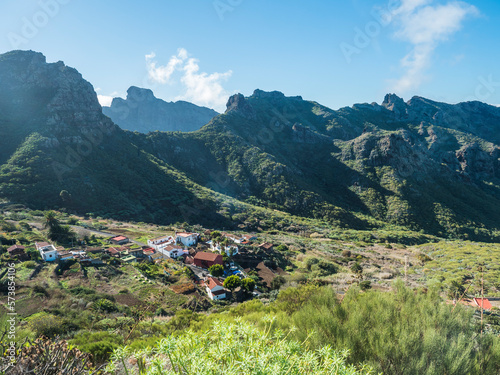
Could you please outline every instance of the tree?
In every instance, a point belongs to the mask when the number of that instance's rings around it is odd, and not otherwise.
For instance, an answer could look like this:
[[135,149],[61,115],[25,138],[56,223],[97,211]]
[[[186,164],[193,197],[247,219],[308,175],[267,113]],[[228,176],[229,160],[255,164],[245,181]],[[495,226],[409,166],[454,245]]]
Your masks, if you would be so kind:
[[56,216],[56,213],[53,211],[48,211],[44,213],[45,222],[43,227],[48,229],[48,238],[53,241],[62,242],[70,242],[74,240],[76,236],[69,226],[62,226]]
[[214,264],[208,268],[209,273],[214,276],[217,277],[218,277],[222,276],[224,272],[224,268],[222,265],[218,264]]
[[351,266],[351,271],[354,273],[359,275],[360,274],[363,272],[363,267],[357,262]]
[[210,233],[211,240],[212,239],[217,239],[221,237],[221,233],[218,231],[214,231]]
[[54,229],[60,227],[60,223],[56,216],[56,213],[53,211],[48,211],[44,213],[44,220],[45,218],[44,224],[44,228],[49,230]]
[[286,279],[283,276],[279,275],[278,274],[271,282],[271,288],[274,290],[280,289],[280,287],[286,283]]
[[276,250],[280,252],[284,252],[288,251],[288,246],[284,244],[280,244],[280,245],[276,247]]
[[62,190],[60,193],[60,198],[61,198],[63,202],[68,203],[71,199],[71,194],[66,190]]
[[241,287],[245,290],[249,292],[253,292],[255,288],[256,284],[255,280],[251,278],[248,277],[241,280]]
[[223,285],[224,287],[233,291],[238,287],[241,285],[241,280],[239,277],[235,275],[231,275],[225,279]]

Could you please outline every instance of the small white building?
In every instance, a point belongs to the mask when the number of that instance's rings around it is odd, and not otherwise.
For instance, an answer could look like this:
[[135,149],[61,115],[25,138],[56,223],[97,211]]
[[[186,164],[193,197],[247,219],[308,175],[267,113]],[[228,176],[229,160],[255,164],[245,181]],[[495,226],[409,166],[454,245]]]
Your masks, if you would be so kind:
[[164,255],[169,258],[175,259],[186,254],[188,254],[188,251],[183,249],[181,246],[179,246],[171,244],[171,245],[166,246],[159,249],[158,251]]
[[175,239],[176,243],[180,243],[184,245],[185,246],[195,246],[198,242],[199,236],[201,236],[197,233],[177,232],[176,233],[176,237]]
[[222,247],[224,247],[224,250],[227,256],[233,256],[239,253],[239,251],[238,246],[231,244],[224,246],[219,243],[215,242],[212,240],[207,242],[207,243],[212,251],[217,252],[221,254],[223,250],[222,251]]
[[159,251],[159,249],[175,243],[174,237],[170,236],[163,236],[157,238],[151,239],[147,241],[148,245],[157,251]]
[[46,242],[35,242],[35,246],[36,248],[39,252],[43,261],[56,261],[58,258],[58,252],[54,245],[50,244]]
[[209,277],[205,282],[207,294],[212,300],[218,300],[225,299],[226,297],[226,291],[222,284],[218,279],[213,277]]

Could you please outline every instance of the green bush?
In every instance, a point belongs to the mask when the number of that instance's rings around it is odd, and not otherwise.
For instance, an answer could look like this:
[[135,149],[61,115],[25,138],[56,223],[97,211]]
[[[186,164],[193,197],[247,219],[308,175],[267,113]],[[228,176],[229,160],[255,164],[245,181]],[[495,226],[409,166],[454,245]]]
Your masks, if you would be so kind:
[[93,303],[93,309],[97,311],[110,313],[118,310],[116,304],[107,299],[102,298]]
[[37,264],[36,262],[31,260],[32,261],[26,261],[21,264],[21,267],[23,267],[27,268],[32,269],[36,268]]
[[[317,351],[310,350],[306,345],[287,339],[283,333],[278,332],[272,333],[270,329],[261,332],[251,324],[239,323],[215,322],[206,333],[186,332],[177,337],[169,336],[161,341],[151,350],[129,353],[122,349],[116,350],[112,357],[112,363],[106,368],[109,373],[140,373],[144,375],[175,374],[215,374],[238,375],[242,374],[255,375],[259,374],[294,375],[310,374],[314,375],[327,374],[340,374],[349,375],[373,373],[371,369],[365,366],[359,368],[345,363],[349,351],[337,352],[328,345]],[[269,326],[273,319],[265,318]]]
[[70,340],[70,344],[75,345],[81,350],[93,355],[94,362],[102,363],[108,360],[113,351],[123,344],[123,336],[104,331],[101,332],[82,332],[77,334],[74,339]]

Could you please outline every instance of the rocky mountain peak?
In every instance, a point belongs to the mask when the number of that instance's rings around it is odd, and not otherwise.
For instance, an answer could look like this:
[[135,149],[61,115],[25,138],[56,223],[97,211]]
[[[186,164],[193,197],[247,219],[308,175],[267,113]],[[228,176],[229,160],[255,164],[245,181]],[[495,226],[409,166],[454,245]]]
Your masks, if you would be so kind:
[[46,116],[48,126],[90,126],[99,121],[102,115],[101,108],[93,87],[88,81],[84,80],[80,73],[76,70],[67,66],[61,61],[54,63],[47,63],[44,54],[31,51],[13,51],[0,56],[0,81],[2,85],[0,96],[0,111],[25,113],[28,118]]
[[103,107],[103,113],[108,116],[118,125],[124,129],[146,133],[158,130],[161,131],[194,131],[199,129],[210,121],[214,117],[219,113],[209,108],[201,107],[185,101],[167,102],[156,97],[152,90],[148,89],[131,86],[127,91],[127,96],[126,100],[121,98],[114,98],[110,107]]
[[275,100],[282,100],[286,98],[290,99],[303,100],[301,96],[286,97],[282,92],[278,91],[271,91],[269,92],[258,89],[255,89],[253,93],[252,98],[260,99]]
[[140,88],[135,86],[131,86],[127,91],[127,100],[133,102],[152,101],[156,99],[157,99],[154,95],[152,90],[143,88]]
[[398,96],[395,94],[390,93],[385,96],[384,100],[381,105],[387,109],[396,113],[399,114],[406,112],[406,108],[407,106],[403,99]]
[[243,95],[243,94],[239,93],[234,95],[230,97],[226,105],[227,109],[226,108],[226,113],[235,112],[233,113],[238,113],[248,118],[252,118],[252,119],[256,117],[255,111],[254,109]]

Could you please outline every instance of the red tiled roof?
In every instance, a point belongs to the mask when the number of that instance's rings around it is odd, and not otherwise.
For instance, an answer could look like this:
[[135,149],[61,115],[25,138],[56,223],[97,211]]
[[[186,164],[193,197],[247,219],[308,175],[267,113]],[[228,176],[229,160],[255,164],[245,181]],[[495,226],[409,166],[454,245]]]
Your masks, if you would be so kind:
[[271,249],[273,246],[274,245],[266,242],[264,243],[263,243],[260,245],[258,246],[261,247],[267,250]]
[[198,233],[196,233],[181,232],[177,233],[176,234],[176,235],[182,237],[186,237],[197,234]]
[[107,250],[111,255],[115,255],[120,253],[122,251],[118,249],[113,247],[108,248]]
[[474,300],[477,306],[480,307],[481,307],[486,310],[491,310],[492,306],[490,302],[487,298],[474,298]]
[[127,237],[120,235],[118,236],[112,237],[111,240],[120,241],[122,241],[128,239]]
[[215,261],[220,257],[222,258],[222,255],[213,253],[203,252],[198,252],[194,257],[194,259],[197,259],[206,261],[210,261],[214,262]]
[[47,242],[37,242],[34,244],[38,247],[42,247],[49,246],[51,245]]
[[213,277],[209,277],[207,280],[207,285],[210,290],[211,290],[217,286],[221,286],[222,288],[223,284],[218,279]]
[[21,245],[14,245],[10,247],[7,250],[9,253],[16,250],[25,250],[25,247]]

